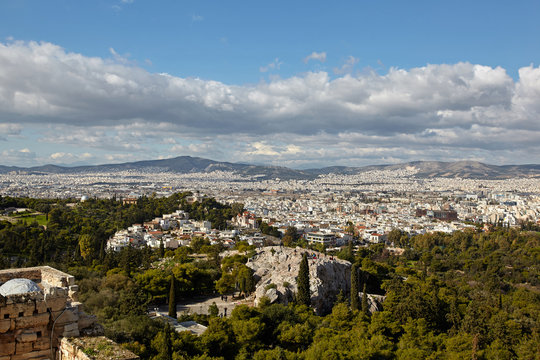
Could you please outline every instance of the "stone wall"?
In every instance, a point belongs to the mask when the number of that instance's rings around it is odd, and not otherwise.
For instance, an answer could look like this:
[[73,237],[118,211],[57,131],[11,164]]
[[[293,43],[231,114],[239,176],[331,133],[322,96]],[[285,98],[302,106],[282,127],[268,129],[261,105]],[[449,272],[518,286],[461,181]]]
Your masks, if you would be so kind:
[[79,336],[81,331],[94,325],[96,318],[85,314],[82,310],[82,304],[76,301],[77,289],[73,277],[50,267],[45,266],[32,268],[0,270],[0,283],[17,278],[24,278],[29,279],[37,283],[42,290],[23,294],[16,294],[4,296],[0,295],[0,360],[35,359],[53,359],[61,337]]

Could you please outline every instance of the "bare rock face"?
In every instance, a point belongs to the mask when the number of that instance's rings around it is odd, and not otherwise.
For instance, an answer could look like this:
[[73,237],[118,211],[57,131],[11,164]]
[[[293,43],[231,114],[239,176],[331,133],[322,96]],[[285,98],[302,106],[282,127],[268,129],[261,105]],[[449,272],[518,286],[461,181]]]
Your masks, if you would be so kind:
[[[380,311],[383,309],[382,304],[384,301],[386,297],[381,295],[371,294],[368,293],[367,296],[368,310],[371,315],[375,312]],[[358,292],[359,299],[363,299],[363,292]]]
[[254,270],[254,275],[257,282],[255,294],[255,305],[264,296],[268,297],[271,301],[286,304],[294,299],[297,289],[296,281],[303,252],[307,252],[310,278],[311,303],[317,314],[323,314],[329,312],[337,295],[341,290],[346,295],[350,290],[350,274],[351,264],[347,261],[342,260],[317,252],[297,247],[296,249],[277,246],[261,248],[256,255],[246,264]]

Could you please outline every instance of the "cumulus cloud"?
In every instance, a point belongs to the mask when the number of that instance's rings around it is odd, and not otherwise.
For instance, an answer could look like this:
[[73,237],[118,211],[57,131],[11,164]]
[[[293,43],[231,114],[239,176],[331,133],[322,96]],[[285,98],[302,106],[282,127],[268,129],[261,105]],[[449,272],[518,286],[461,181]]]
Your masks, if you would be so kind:
[[[540,136],[540,68],[530,65],[519,70],[519,79],[515,82],[503,68],[466,63],[448,64],[433,64],[411,69],[390,68],[385,74],[367,73],[352,75],[350,70],[358,61],[352,57],[334,72],[341,75],[334,77],[323,71],[306,73],[288,78],[278,78],[252,85],[228,85],[220,82],[151,73],[127,61],[111,49],[112,59],[89,57],[69,52],[51,43],[12,42],[0,45],[0,139],[20,135],[28,127],[40,127],[40,142],[107,150],[115,160],[163,155],[154,145],[176,144],[173,155],[198,152],[214,159],[220,153],[226,160],[273,161],[307,166],[306,161],[349,164],[369,161],[373,158],[398,160],[441,159],[479,154],[486,159],[504,159],[505,153],[515,155],[522,149],[525,156],[519,162],[537,153]],[[313,53],[305,59],[325,61],[326,53]],[[262,69],[266,71],[280,67],[278,58]],[[75,153],[62,149],[50,153]],[[516,162],[508,154],[506,162]]]
[[304,63],[308,63],[310,60],[314,60],[319,61],[323,63],[326,61],[326,56],[327,56],[326,52],[312,52],[312,53],[304,58]]

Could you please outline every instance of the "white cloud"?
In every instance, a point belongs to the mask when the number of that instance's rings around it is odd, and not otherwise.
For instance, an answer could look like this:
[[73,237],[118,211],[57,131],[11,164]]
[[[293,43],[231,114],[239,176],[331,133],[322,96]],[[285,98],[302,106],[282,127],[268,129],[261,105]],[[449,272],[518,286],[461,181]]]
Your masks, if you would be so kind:
[[0,153],[2,164],[13,164],[19,166],[32,166],[36,165],[36,153],[29,149],[25,148],[17,150],[13,149],[5,150]]
[[271,70],[278,69],[279,71],[281,64],[282,66],[283,62],[281,62],[280,63],[279,58],[275,58],[274,61],[265,66],[261,66],[259,69],[260,72],[267,72]]
[[21,134],[22,128],[19,124],[14,124],[6,123],[4,124],[0,123],[0,141],[5,141],[10,137],[17,136]]
[[264,142],[254,142],[254,143],[250,145],[252,146],[253,150],[246,153],[249,155],[255,155],[274,156],[279,155],[279,153],[278,152],[274,150],[272,146],[267,144]]
[[82,163],[92,160],[95,156],[89,153],[76,154],[68,152],[57,152],[50,154],[49,159],[50,162],[57,164],[70,165],[74,165]]
[[[540,68],[531,66],[519,69],[519,80],[513,81],[503,68],[466,63],[430,65],[409,69],[390,68],[383,76],[376,73],[346,74],[333,78],[326,72],[310,72],[288,78],[273,78],[255,85],[233,86],[219,82],[151,73],[126,61],[111,48],[112,59],[95,58],[68,52],[52,43],[11,42],[0,47],[0,137],[7,141],[25,134],[26,129],[38,129],[40,145],[53,144],[59,148],[48,153],[79,153],[81,148],[109,151],[114,160],[149,158],[166,154],[197,154],[234,161],[277,161],[281,164],[333,163],[350,164],[388,159],[441,159],[477,156],[493,161],[520,162],[539,162],[533,155],[539,153],[540,133]],[[276,58],[267,68],[277,69],[280,63]],[[344,64],[354,66],[358,60],[350,57]],[[164,144],[179,145],[176,149],[165,148]],[[314,53],[320,62],[324,53]]]
[[311,60],[315,60],[319,61],[323,63],[326,61],[326,56],[327,56],[326,52],[312,52],[312,53],[304,58],[304,63],[308,63]]
[[349,56],[341,67],[335,67],[333,70],[334,74],[342,75],[343,74],[351,73],[354,67],[359,61],[360,60],[352,56]]
[[204,17],[199,15],[193,14],[191,16],[192,21],[195,22],[199,22],[204,20]]

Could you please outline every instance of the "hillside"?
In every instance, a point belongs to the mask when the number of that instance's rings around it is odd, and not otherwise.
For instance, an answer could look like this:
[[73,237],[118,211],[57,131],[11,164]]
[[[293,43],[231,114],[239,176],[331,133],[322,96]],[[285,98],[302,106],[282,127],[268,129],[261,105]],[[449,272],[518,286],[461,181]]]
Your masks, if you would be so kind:
[[228,171],[251,178],[270,179],[278,178],[283,179],[308,179],[327,174],[339,174],[350,175],[359,174],[366,171],[381,170],[417,169],[415,176],[420,178],[443,177],[453,178],[457,177],[475,179],[505,179],[519,177],[540,177],[540,164],[518,165],[506,165],[500,166],[486,164],[474,161],[441,162],[435,161],[418,161],[400,164],[380,165],[375,165],[360,167],[335,166],[315,169],[300,170],[277,166],[267,166],[215,161],[197,157],[181,156],[175,158],[100,165],[67,167],[48,164],[41,166],[27,168],[11,166],[0,166],[0,173],[8,173],[14,171],[33,173],[73,174],[95,172],[113,172],[131,170],[149,172],[174,172],[183,174],[201,172],[206,173],[214,171]]

